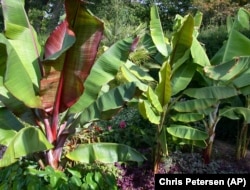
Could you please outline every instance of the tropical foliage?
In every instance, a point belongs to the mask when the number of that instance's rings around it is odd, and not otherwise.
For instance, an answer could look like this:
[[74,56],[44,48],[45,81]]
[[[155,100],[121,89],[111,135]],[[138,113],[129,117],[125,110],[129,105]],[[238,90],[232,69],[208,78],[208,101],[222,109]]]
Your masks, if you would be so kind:
[[[217,126],[222,117],[233,120],[243,121],[237,137],[237,159],[245,158],[250,141],[248,126],[250,121],[249,70],[250,40],[244,33],[249,30],[250,12],[241,7],[234,17],[222,17],[220,25],[226,21],[227,37],[221,48],[214,54],[208,56],[203,44],[199,40],[200,30],[205,16],[205,25],[209,25],[212,20],[207,20],[207,11],[184,14],[188,10],[205,6],[201,3],[190,4],[190,1],[184,1],[171,23],[171,28],[166,34],[166,23],[162,21],[162,10],[167,3],[176,7],[170,1],[149,5],[148,1],[140,2],[115,0],[116,4],[110,10],[115,16],[111,18],[106,9],[102,10],[92,2],[77,0],[64,0],[64,11],[52,9],[62,4],[54,1],[44,1],[39,2],[50,16],[54,15],[57,27],[53,30],[44,43],[40,41],[37,32],[41,34],[46,18],[37,25],[35,12],[31,7],[33,1],[1,0],[1,6],[3,15],[4,31],[0,35],[0,144],[7,148],[0,162],[0,167],[4,169],[13,164],[13,170],[18,170],[15,166],[19,161],[36,159],[41,171],[28,167],[26,174],[27,180],[31,180],[34,187],[49,181],[55,189],[60,181],[70,181],[67,187],[96,188],[111,180],[107,187],[116,189],[113,175],[106,175],[100,171],[87,172],[78,168],[78,164],[105,164],[119,162],[136,162],[140,164],[148,158],[135,149],[135,145],[152,146],[154,173],[158,173],[160,162],[170,155],[170,143],[195,147],[203,151],[203,159],[205,163],[210,163]],[[112,125],[100,126],[99,120],[110,120],[120,111],[126,108],[136,109],[144,119],[151,123],[141,127],[143,121],[132,114],[131,118],[138,121],[137,126],[129,126],[129,121],[119,120],[115,129]],[[143,11],[145,17],[139,18],[132,14],[134,9]],[[118,2],[124,7],[130,7],[129,12],[122,8],[122,18],[119,12]],[[28,174],[44,176],[44,180],[33,178]],[[103,21],[92,14],[87,7],[100,16]],[[102,5],[109,4],[109,1],[102,1]],[[129,23],[128,19],[133,19],[133,25]],[[138,4],[146,5],[143,10]],[[214,3],[210,2],[208,12]],[[49,2],[53,8],[47,8]],[[146,19],[146,10],[150,13]],[[65,11],[65,16],[59,18]],[[6,174],[9,170],[3,170]]]

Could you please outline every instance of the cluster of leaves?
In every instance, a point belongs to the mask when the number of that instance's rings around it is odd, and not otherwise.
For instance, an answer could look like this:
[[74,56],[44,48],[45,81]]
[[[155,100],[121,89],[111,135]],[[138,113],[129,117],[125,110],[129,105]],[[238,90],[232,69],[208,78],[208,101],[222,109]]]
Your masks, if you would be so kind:
[[21,160],[21,161],[7,167],[1,169],[0,178],[0,189],[4,190],[11,189],[15,190],[26,189],[44,189],[49,190],[56,189],[60,190],[79,189],[97,189],[101,190],[108,189],[117,190],[117,180],[120,173],[118,169],[114,165],[110,165],[94,164],[86,166],[82,165],[77,165],[72,167],[68,167],[65,171],[54,170],[51,166],[47,166],[44,170],[39,170],[37,164],[31,161]]

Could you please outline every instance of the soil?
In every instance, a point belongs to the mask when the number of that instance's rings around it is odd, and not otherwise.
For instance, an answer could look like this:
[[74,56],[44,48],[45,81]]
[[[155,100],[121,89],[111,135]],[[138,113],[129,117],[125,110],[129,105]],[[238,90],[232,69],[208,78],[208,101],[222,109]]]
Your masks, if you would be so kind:
[[250,150],[248,149],[247,153],[245,158],[240,160],[236,160],[235,153],[236,148],[235,145],[230,144],[223,141],[217,140],[215,140],[213,148],[213,160],[225,160],[229,163],[241,169],[244,169],[250,173]]

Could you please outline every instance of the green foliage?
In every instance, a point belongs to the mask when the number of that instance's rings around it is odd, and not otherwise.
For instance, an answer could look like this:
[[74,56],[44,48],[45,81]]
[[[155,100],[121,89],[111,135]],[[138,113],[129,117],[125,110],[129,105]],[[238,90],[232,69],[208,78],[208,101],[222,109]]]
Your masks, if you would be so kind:
[[225,25],[221,25],[223,26],[212,26],[205,28],[202,29],[199,36],[198,37],[199,40],[203,45],[206,51],[207,55],[210,59],[214,56],[216,52],[220,49],[227,38],[227,30]]
[[[22,124],[25,127],[17,131],[8,128],[8,124],[12,125],[16,123],[6,120],[7,124],[3,125],[4,131],[9,134],[1,141],[8,144],[6,152],[0,162],[1,167],[6,166],[29,154],[46,150],[45,155],[41,159],[54,168],[58,168],[62,150],[67,137],[75,132],[75,128],[86,123],[97,119],[110,117],[111,113],[113,114],[128,101],[133,98],[136,94],[140,94],[137,84],[132,82],[120,86],[109,91],[103,90],[103,86],[107,86],[107,83],[114,79],[120,68],[127,60],[132,49],[138,43],[131,38],[127,38],[116,43],[96,60],[97,51],[103,34],[103,22],[92,15],[85,7],[85,2],[78,0],[71,1],[65,0],[65,7],[68,16],[51,34],[46,42],[45,47],[43,61],[41,55],[40,46],[35,32],[29,21],[22,2],[15,3],[11,0],[6,1],[2,0],[2,5],[7,8],[3,10],[5,25],[5,32],[0,35],[0,49],[3,53],[0,64],[0,93],[1,107],[8,107],[16,114],[17,118],[22,119],[19,112],[19,106],[23,112],[21,114],[28,112],[34,119],[31,125]],[[131,160],[129,154],[135,152],[129,147],[115,144],[115,148],[111,148],[112,154],[116,154],[123,162],[127,158]],[[128,151],[127,157],[119,157],[122,153],[121,151]],[[92,150],[90,157],[96,155]],[[100,162],[106,158],[97,158]],[[83,116],[87,111],[88,117]],[[117,147],[122,150],[116,151]],[[103,149],[107,148],[104,144]]]
[[15,190],[28,189],[37,189],[54,190],[87,189],[91,189],[102,190],[109,189],[116,190],[117,188],[116,182],[119,172],[114,165],[106,165],[104,166],[100,164],[88,165],[77,165],[72,167],[68,167],[64,172],[58,170],[54,170],[52,167],[48,166],[43,170],[39,170],[36,163],[29,161],[23,160],[7,167],[1,169],[0,178],[0,189],[4,190],[11,189]]

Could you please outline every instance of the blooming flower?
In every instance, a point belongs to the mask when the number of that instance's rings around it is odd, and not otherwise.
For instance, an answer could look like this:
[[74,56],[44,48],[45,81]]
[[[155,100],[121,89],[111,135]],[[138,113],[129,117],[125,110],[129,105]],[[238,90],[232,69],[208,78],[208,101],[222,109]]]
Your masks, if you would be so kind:
[[122,120],[119,125],[121,129],[122,128],[125,128],[126,126],[126,122],[123,120]]

